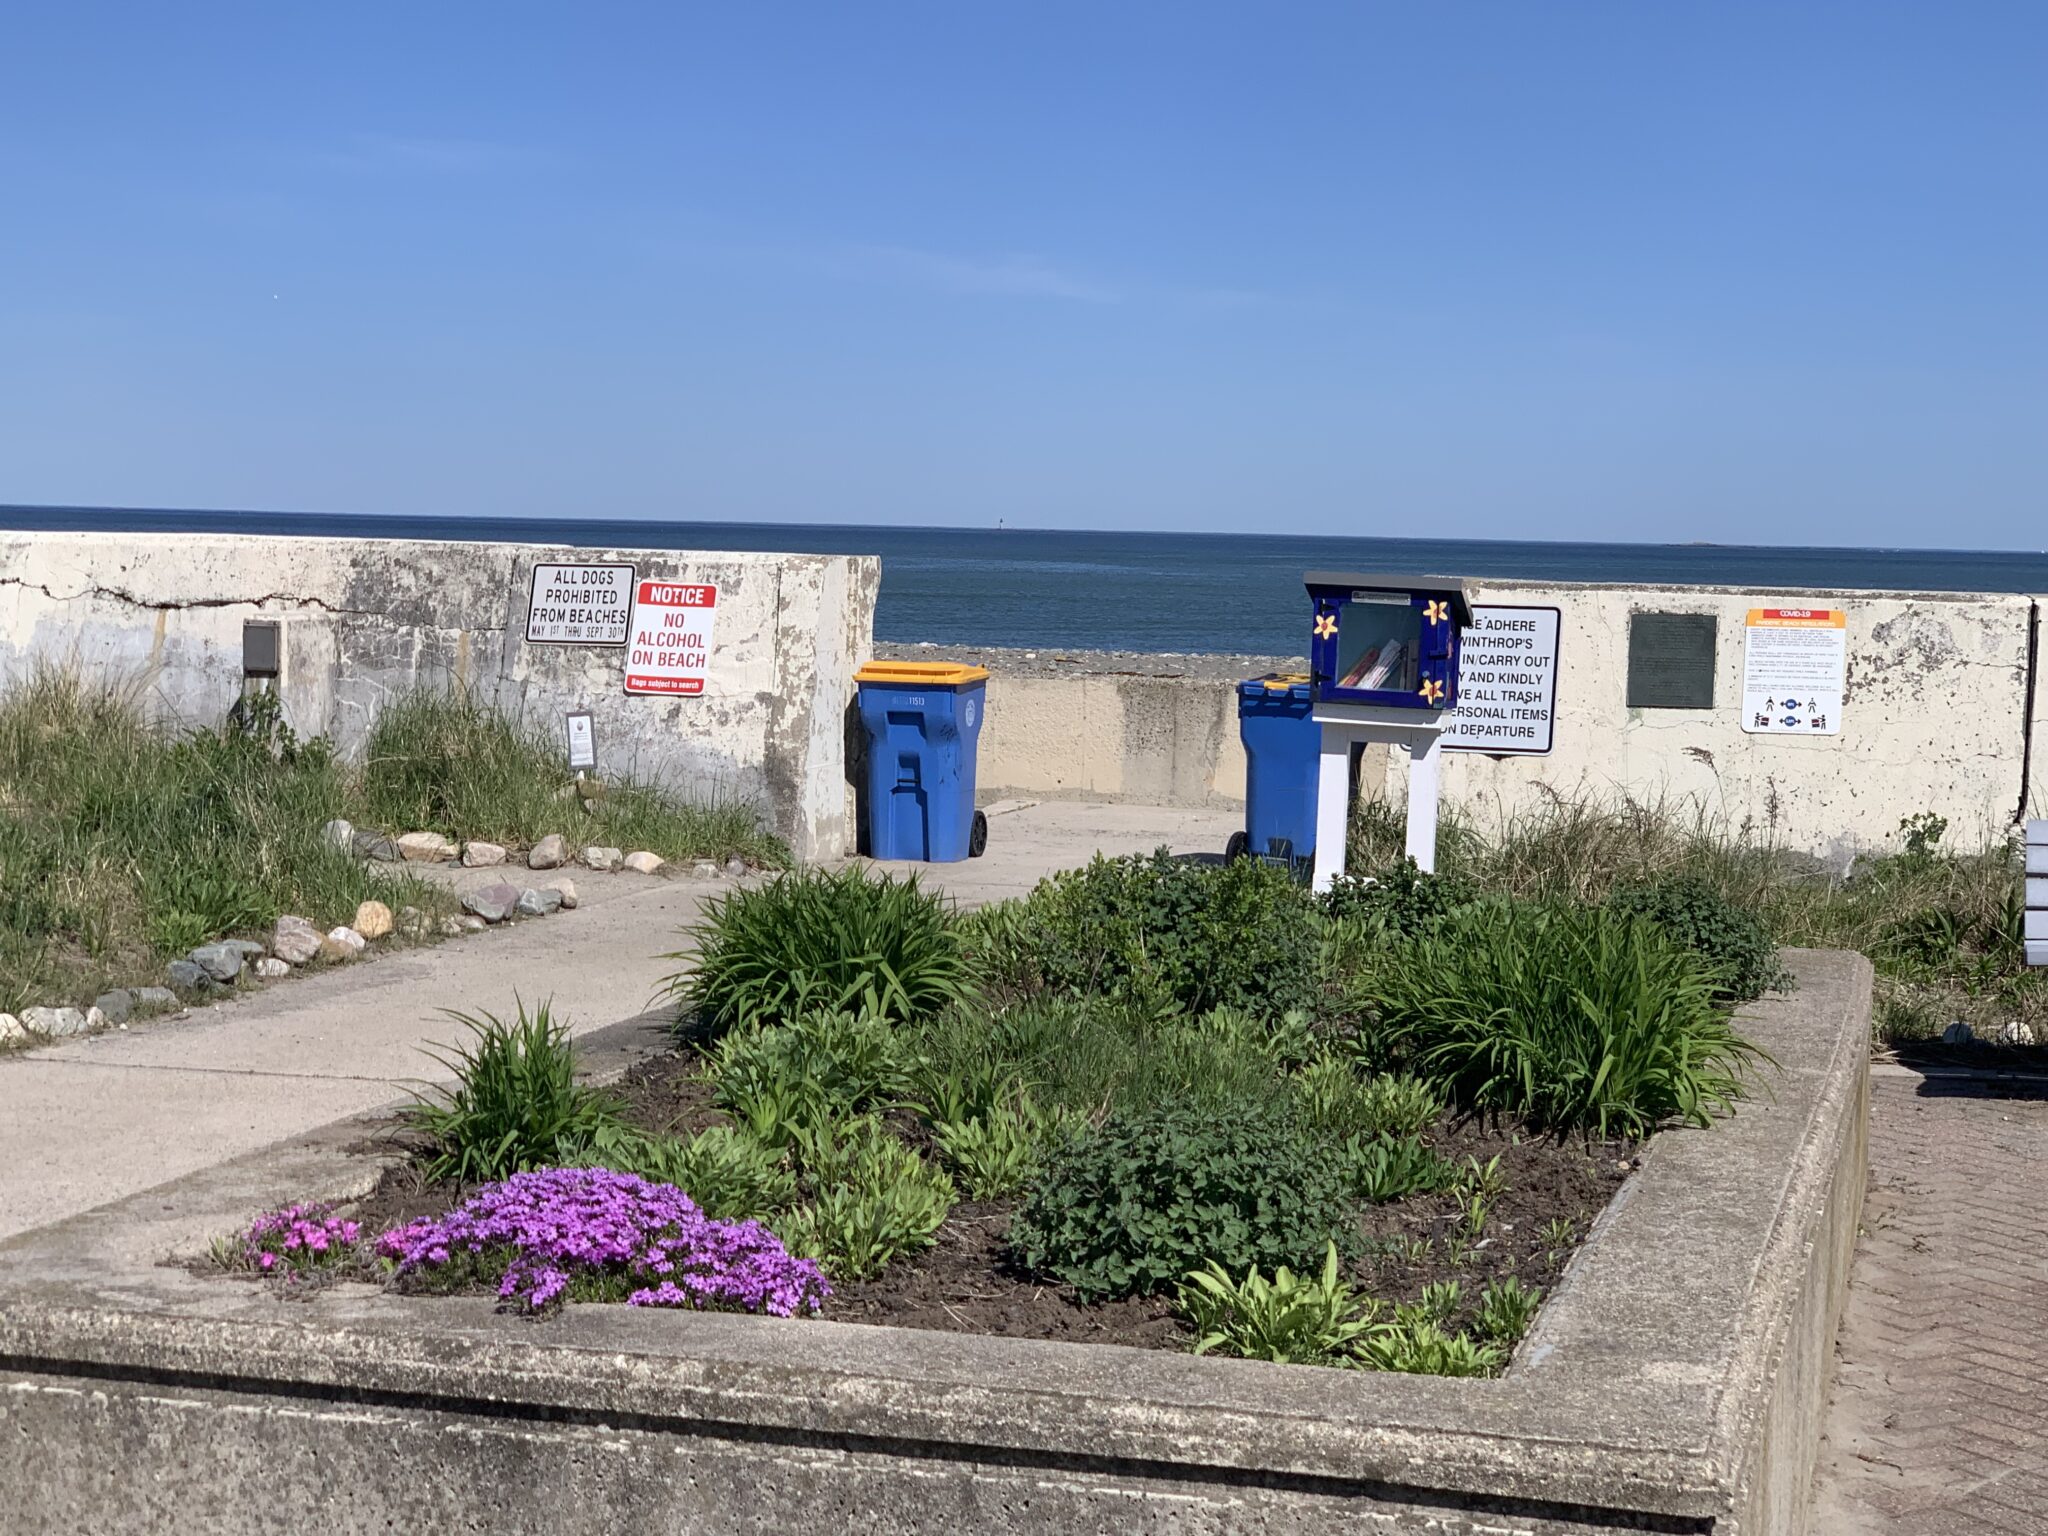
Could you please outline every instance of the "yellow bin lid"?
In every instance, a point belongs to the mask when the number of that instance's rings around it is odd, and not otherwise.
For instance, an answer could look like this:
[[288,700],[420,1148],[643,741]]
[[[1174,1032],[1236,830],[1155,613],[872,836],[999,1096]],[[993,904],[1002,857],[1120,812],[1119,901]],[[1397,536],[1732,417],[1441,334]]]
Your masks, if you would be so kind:
[[1269,691],[1289,691],[1294,687],[1311,682],[1310,674],[1303,673],[1275,673],[1265,674],[1260,680]]
[[873,660],[861,666],[856,674],[856,682],[882,682],[916,684],[931,686],[958,686],[984,680],[990,675],[987,668],[957,663],[885,660]]

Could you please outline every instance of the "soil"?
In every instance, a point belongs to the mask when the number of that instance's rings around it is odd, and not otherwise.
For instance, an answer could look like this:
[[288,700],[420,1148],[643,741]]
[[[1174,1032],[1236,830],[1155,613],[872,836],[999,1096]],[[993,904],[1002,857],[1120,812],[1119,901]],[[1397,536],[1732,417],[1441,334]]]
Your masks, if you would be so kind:
[[[1365,1210],[1360,1219],[1361,1257],[1349,1267],[1359,1289],[1390,1301],[1413,1301],[1432,1283],[1455,1281],[1461,1286],[1460,1321],[1470,1316],[1486,1283],[1510,1274],[1547,1292],[1616,1190],[1640,1160],[1638,1144],[1561,1141],[1468,1120],[1443,1122],[1421,1136],[1436,1151],[1458,1163],[1498,1159],[1503,1187],[1477,1239],[1462,1234],[1463,1216],[1451,1194],[1415,1197]],[[1034,1278],[1010,1265],[1003,1245],[1016,1201],[957,1204],[927,1251],[895,1263],[878,1279],[838,1286],[823,1315],[838,1321],[1063,1341],[1183,1350],[1192,1340],[1165,1297],[1084,1305],[1066,1288]],[[669,1054],[636,1064],[614,1086],[630,1123],[643,1130],[688,1135],[724,1120],[689,1055]],[[430,1184],[408,1159],[392,1166],[351,1212],[370,1233],[451,1208],[470,1191],[451,1182]],[[396,1121],[350,1150],[381,1157],[415,1148]],[[920,1121],[892,1113],[891,1127],[920,1148],[929,1140]]]

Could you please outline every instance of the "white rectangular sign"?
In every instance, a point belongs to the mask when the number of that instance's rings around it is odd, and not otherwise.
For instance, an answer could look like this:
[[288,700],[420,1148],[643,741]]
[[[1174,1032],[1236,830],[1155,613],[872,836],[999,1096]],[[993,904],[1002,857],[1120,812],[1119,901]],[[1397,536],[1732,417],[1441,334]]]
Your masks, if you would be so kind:
[[1840,609],[1758,608],[1747,611],[1742,728],[1752,734],[1836,734],[1840,733],[1846,666],[1846,613]]
[[568,711],[564,717],[566,734],[568,766],[573,770],[594,770],[596,766],[593,716],[588,710]]
[[1551,751],[1554,731],[1560,613],[1557,607],[1473,606],[1471,627],[1462,630],[1457,705],[1447,713],[1440,744],[1446,749],[1500,755],[1543,755]]
[[717,586],[664,580],[641,580],[634,588],[624,689],[630,694],[699,696],[704,692],[712,646],[717,597]]
[[596,564],[536,564],[533,569],[525,639],[537,643],[615,645],[625,643],[635,568],[629,564],[600,563]]

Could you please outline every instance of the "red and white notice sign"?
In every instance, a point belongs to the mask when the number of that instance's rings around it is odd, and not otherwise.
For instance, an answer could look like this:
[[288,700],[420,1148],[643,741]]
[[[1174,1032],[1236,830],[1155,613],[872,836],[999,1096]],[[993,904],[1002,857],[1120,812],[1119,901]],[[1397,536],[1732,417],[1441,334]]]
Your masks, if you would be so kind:
[[628,634],[625,685],[627,694],[702,695],[712,648],[717,598],[717,586],[644,579],[635,584]]

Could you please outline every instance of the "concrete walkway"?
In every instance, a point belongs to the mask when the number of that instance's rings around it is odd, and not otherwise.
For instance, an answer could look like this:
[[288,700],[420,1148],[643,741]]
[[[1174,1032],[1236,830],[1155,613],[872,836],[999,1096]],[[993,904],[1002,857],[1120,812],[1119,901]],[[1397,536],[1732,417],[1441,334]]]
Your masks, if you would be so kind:
[[[517,1003],[549,1000],[579,1035],[646,1013],[673,963],[657,957],[677,949],[704,901],[730,884],[572,871],[518,872],[510,877],[536,885],[569,874],[583,899],[577,910],[285,981],[232,1000],[99,1036],[0,1057],[0,1238],[147,1188],[295,1134],[402,1099],[413,1082],[443,1078],[421,1048],[461,1035],[445,1011],[512,1013]],[[1239,819],[1231,814],[1051,801],[993,816],[987,856],[964,865],[921,867],[958,900],[970,904],[1023,893],[1050,871],[1084,862],[1096,851],[1218,851]],[[451,871],[457,884],[485,884],[503,871]]]
[[2037,1536],[2048,1531],[2048,1081],[1918,1071],[1883,1062],[1873,1066],[1869,1191],[1843,1327],[1818,1479],[1815,1531],[1823,1536]]

